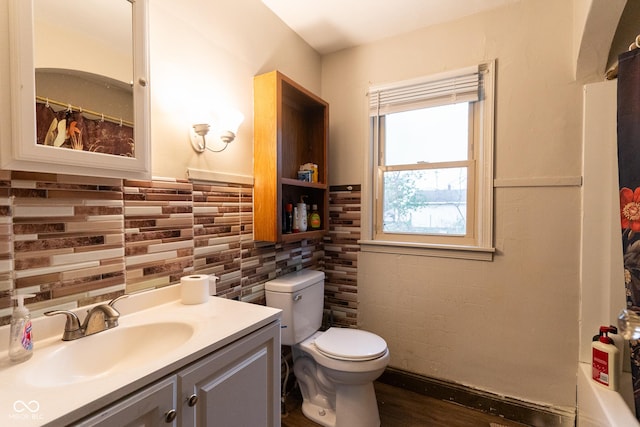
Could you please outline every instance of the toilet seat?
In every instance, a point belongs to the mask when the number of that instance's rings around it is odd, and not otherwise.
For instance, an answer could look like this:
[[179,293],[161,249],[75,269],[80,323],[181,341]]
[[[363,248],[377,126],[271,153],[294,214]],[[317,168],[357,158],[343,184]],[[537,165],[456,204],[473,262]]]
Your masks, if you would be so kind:
[[347,361],[368,361],[376,359],[384,355],[387,350],[387,345],[384,339],[373,333],[361,330],[345,328],[330,328],[316,338],[314,342],[316,349],[322,354],[330,358]]

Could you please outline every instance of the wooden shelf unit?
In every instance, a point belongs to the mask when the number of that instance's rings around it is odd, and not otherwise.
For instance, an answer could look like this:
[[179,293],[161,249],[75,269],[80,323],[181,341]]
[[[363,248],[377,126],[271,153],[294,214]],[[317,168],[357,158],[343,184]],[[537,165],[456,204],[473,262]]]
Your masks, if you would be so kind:
[[[329,104],[278,71],[274,71],[254,77],[254,240],[274,242],[287,242],[301,240],[307,238],[321,238],[328,229],[329,210],[328,173],[328,138]],[[310,206],[316,204],[321,217],[321,229],[312,231],[309,225],[307,232],[283,234],[283,214],[287,203],[297,204],[302,196],[307,196],[304,201]],[[297,179],[298,168],[305,163],[313,163],[318,165],[318,182],[304,182]]]

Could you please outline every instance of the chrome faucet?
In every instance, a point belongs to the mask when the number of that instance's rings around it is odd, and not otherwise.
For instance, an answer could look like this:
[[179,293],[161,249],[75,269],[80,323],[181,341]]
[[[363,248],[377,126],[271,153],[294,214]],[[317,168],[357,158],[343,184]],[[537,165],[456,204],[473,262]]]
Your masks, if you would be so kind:
[[115,308],[113,304],[122,299],[128,297],[126,293],[114,299],[107,304],[100,304],[87,311],[87,314],[82,325],[77,315],[71,311],[63,310],[56,310],[45,312],[45,316],[66,315],[66,321],[62,339],[64,341],[74,340],[80,338],[113,328],[118,326],[118,321],[120,314]]

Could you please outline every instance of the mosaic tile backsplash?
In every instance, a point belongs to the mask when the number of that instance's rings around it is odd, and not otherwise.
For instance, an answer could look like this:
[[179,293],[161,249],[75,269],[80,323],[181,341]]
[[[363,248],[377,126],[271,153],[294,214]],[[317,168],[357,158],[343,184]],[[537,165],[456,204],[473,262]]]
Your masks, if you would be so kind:
[[264,282],[301,268],[323,269],[327,273],[325,310],[330,324],[355,327],[356,317],[356,258],[360,207],[359,190],[332,189],[330,232],[323,240],[308,240],[284,245],[252,241],[252,186],[216,183],[202,184],[185,181],[156,179],[151,181],[128,180],[0,170],[0,325],[8,324],[11,312],[10,292],[14,285],[20,292],[37,295],[25,301],[35,317],[50,309],[69,309],[111,299],[118,295],[175,284],[186,274],[214,274],[219,277],[216,295],[260,304],[264,304]]
[[337,186],[331,187],[330,196],[330,214],[329,233],[324,239],[324,270],[326,275],[325,286],[325,311],[328,316],[327,322],[332,325],[355,328],[357,324],[357,254],[359,250],[358,240],[361,236],[360,220],[361,216],[361,189],[359,184],[351,186]]

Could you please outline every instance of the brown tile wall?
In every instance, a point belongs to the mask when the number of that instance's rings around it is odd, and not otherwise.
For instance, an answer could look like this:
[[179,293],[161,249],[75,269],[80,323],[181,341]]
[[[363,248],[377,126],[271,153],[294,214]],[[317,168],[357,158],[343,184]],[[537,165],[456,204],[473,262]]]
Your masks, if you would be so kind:
[[301,268],[323,269],[325,260],[323,240],[307,240],[286,245],[252,241],[252,187],[227,184],[206,185],[174,180],[139,181],[0,170],[0,325],[8,323],[11,311],[10,292],[13,282],[19,291],[36,294],[26,302],[35,317],[50,309],[68,309],[110,299],[120,294],[178,283],[181,276],[194,273],[215,274],[221,278],[217,286],[217,295],[264,304],[264,281]]
[[357,328],[357,254],[359,250],[358,241],[361,235],[360,223],[361,213],[361,189],[359,184],[349,186],[333,186],[330,190],[330,214],[329,233],[324,239],[324,265],[326,277],[325,286],[325,324],[345,327]]
[[[16,288],[23,293],[34,293],[35,297],[27,301],[34,311],[48,307],[69,308],[111,298],[123,292],[125,285],[125,266],[122,180],[116,179],[80,177],[63,175],[12,171],[2,173],[4,182],[8,182],[8,191],[11,211],[6,218],[12,226],[12,233],[7,236],[13,245],[13,269],[1,273],[11,275]],[[8,321],[6,310],[0,320],[3,325]],[[8,307],[6,293],[3,308]]]
[[12,210],[13,200],[10,195],[11,177],[10,172],[0,170],[0,310],[10,306],[10,301],[8,296],[13,286],[12,274],[13,270],[13,242],[12,219]]
[[157,288],[179,282],[181,276],[193,273],[194,236],[193,191],[192,184],[188,182],[154,181],[138,181],[124,180],[124,222],[126,281],[126,291],[130,293],[144,289]]

